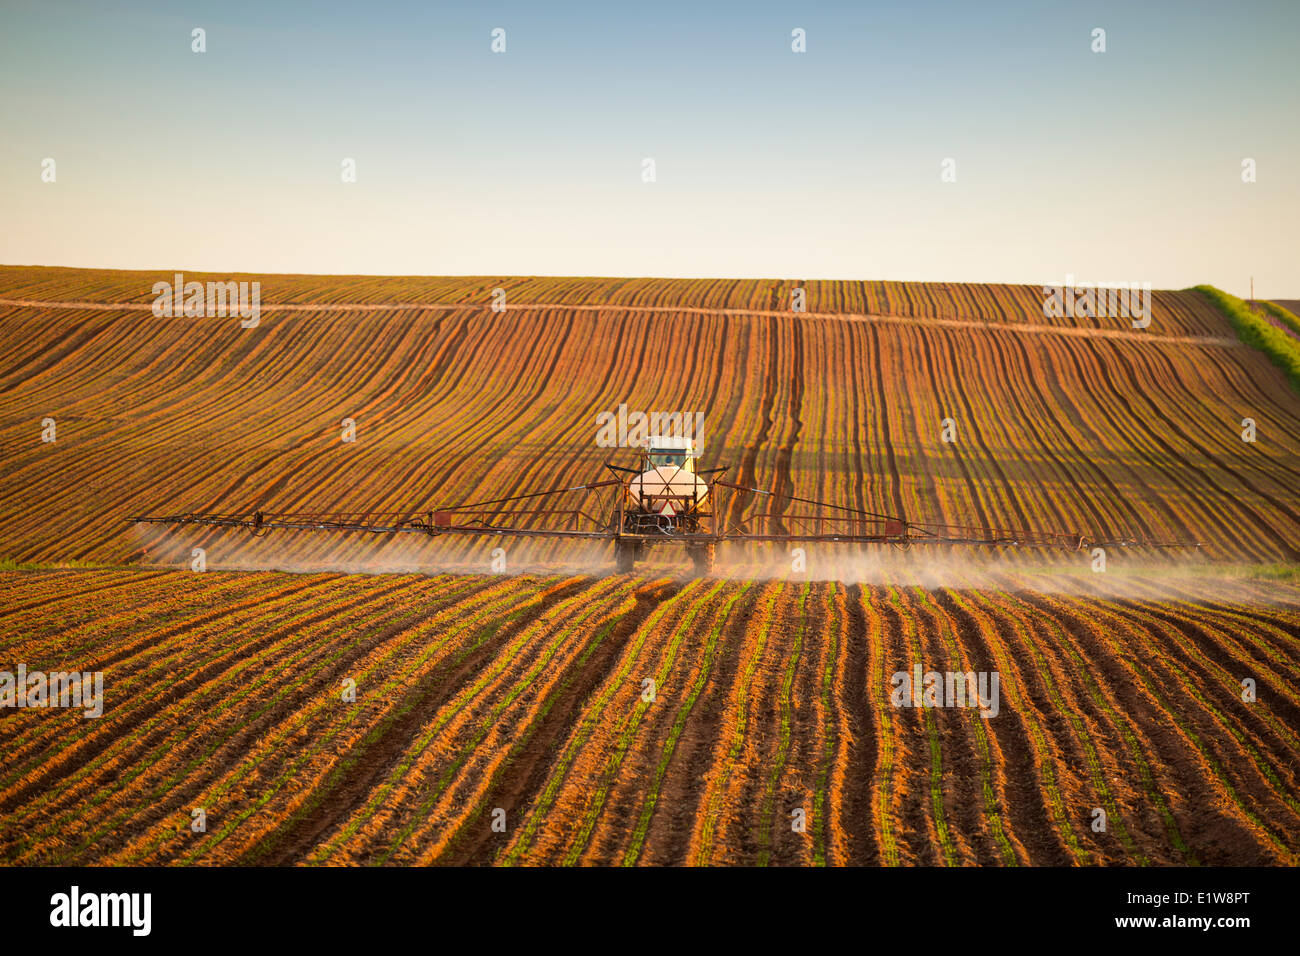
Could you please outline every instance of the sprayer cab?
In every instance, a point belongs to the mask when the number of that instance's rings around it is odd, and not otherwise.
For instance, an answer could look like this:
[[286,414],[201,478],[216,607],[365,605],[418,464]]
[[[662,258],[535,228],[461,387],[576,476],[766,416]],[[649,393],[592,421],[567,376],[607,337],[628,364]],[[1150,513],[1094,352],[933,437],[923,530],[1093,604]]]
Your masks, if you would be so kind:
[[653,436],[647,441],[647,448],[644,456],[647,469],[654,468],[680,469],[693,474],[695,470],[694,461],[699,455],[692,439],[675,437]]

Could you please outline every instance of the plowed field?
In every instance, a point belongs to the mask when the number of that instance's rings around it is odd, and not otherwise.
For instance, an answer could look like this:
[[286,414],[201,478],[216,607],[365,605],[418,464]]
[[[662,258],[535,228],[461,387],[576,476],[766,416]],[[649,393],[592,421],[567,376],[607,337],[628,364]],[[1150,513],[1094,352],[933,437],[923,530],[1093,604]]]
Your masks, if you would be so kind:
[[[1259,581],[1235,584],[1233,598],[1205,599],[1202,588],[1131,582],[1128,597],[1021,588],[884,586],[644,577],[359,576],[82,570],[3,574],[2,653],[30,668],[103,670],[107,702],[101,719],[67,711],[1,711],[0,859],[13,863],[451,863],[1294,864],[1300,847],[1298,588]],[[999,712],[892,707],[891,675],[919,664],[941,671],[997,671],[1002,679]],[[1258,701],[1241,701],[1241,677],[1256,680]],[[206,833],[190,830],[193,809],[206,809]],[[341,699],[344,678],[356,681],[356,702]],[[1095,810],[1106,812],[1107,830],[1094,832]]]
[[[8,863],[343,864],[1295,864],[1300,853],[1300,595],[1293,563],[1300,545],[1300,398],[1262,354],[1239,343],[1227,321],[1197,292],[1157,292],[1149,329],[1118,319],[1046,319],[1035,287],[881,283],[472,278],[260,277],[259,327],[243,330],[237,318],[155,318],[150,289],[164,274],[0,267],[0,560],[0,670],[103,672],[104,716],[53,708],[0,709],[0,860]],[[400,511],[582,483],[628,452],[596,446],[596,414],[628,409],[704,413],[704,467],[727,463],[739,482],[926,521],[1199,540],[1200,552],[1113,552],[1103,574],[1082,554],[852,554],[810,545],[805,573],[774,549],[731,554],[713,577],[692,578],[670,559],[614,576],[608,551],[586,545],[506,546],[510,574],[486,574],[493,539],[478,544],[133,528],[122,519],[137,512]],[[997,675],[995,707],[904,706],[895,685],[913,670]],[[208,572],[186,571],[194,547],[206,550]],[[789,312],[794,287],[807,290],[807,312]],[[492,289],[507,290],[507,310],[491,312]],[[356,422],[356,442],[340,441],[342,419]],[[941,441],[942,420],[955,423],[957,442]]]

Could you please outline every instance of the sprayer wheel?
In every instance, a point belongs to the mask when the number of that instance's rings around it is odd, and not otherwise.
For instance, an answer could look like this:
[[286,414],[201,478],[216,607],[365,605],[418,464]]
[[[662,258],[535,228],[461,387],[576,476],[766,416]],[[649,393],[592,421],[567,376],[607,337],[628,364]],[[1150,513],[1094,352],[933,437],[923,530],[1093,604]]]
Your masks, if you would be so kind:
[[618,573],[630,573],[634,568],[639,549],[636,543],[615,539],[615,560]]
[[711,573],[714,569],[715,557],[715,544],[709,543],[690,548],[690,554],[697,574],[704,575]]

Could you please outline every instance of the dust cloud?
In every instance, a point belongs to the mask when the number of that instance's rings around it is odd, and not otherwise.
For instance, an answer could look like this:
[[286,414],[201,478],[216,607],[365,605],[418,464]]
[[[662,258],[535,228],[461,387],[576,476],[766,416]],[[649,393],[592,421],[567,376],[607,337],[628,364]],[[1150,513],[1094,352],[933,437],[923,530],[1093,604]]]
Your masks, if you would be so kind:
[[[711,578],[756,581],[778,580],[832,582],[848,585],[1022,591],[1129,600],[1213,600],[1240,603],[1296,603],[1297,579],[1279,575],[1275,581],[1256,566],[1216,563],[1200,552],[1110,551],[1104,572],[1094,571],[1090,552],[920,546],[904,550],[893,546],[862,546],[820,543],[805,545],[801,568],[786,545],[724,543],[719,545]],[[296,573],[399,574],[615,575],[612,543],[602,541],[501,538],[456,541],[413,535],[386,536],[276,532],[257,538],[246,533],[165,531],[138,525],[134,532],[141,566],[191,569],[195,547],[202,547],[208,571],[276,571]],[[692,577],[695,573],[684,548],[675,543],[652,547],[636,567],[636,575]]]

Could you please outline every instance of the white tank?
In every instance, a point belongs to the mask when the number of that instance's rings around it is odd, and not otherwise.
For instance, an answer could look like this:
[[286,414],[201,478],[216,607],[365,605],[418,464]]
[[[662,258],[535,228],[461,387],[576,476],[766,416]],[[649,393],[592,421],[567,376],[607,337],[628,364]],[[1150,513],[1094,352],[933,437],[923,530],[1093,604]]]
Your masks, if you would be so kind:
[[[708,495],[708,485],[703,479],[684,468],[669,466],[654,467],[634,477],[629,483],[629,496],[634,504],[644,509],[664,514],[678,514],[693,500],[697,505],[703,503]],[[664,499],[661,495],[670,495],[676,497]]]

